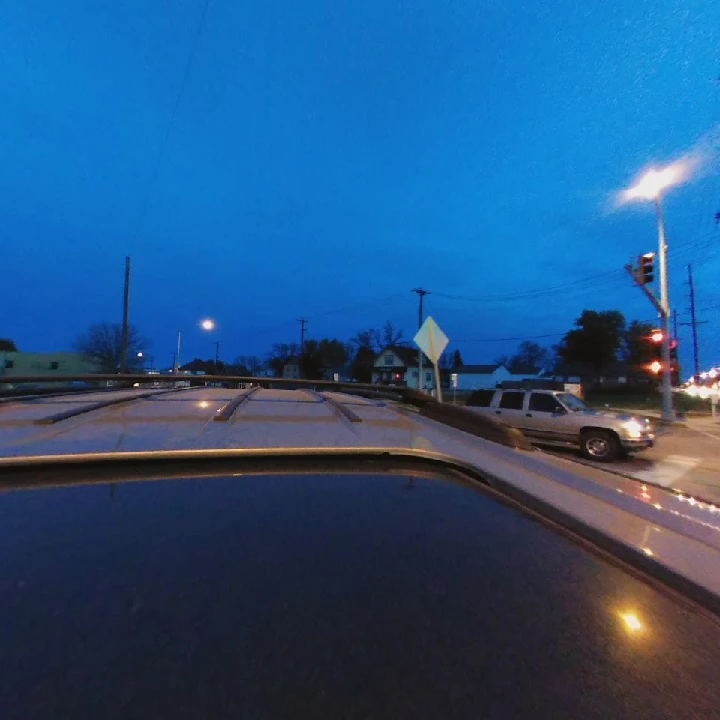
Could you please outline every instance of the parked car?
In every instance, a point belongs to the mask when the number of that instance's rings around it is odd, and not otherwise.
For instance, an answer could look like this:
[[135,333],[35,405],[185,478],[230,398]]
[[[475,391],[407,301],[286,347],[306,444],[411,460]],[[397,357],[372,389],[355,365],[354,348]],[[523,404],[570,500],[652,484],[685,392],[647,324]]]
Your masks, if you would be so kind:
[[477,390],[468,398],[467,405],[470,409],[490,416],[522,431],[529,440],[538,444],[576,447],[588,459],[611,463],[620,457],[654,446],[656,437],[654,429],[649,420],[635,416],[591,409],[581,400],[571,393],[548,390]]

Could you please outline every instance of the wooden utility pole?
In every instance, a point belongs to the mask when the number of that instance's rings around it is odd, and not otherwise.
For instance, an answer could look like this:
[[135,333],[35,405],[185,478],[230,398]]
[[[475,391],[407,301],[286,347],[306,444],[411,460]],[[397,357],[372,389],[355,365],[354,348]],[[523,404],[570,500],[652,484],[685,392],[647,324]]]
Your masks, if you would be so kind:
[[122,336],[120,354],[120,373],[127,373],[128,368],[127,365],[128,341],[129,335],[129,302],[130,280],[130,267],[131,261],[130,256],[126,256],[125,263],[124,297],[123,306]]
[[298,366],[299,374],[302,379],[303,373],[302,361],[304,350],[304,344],[307,319],[301,318],[297,320],[301,325],[301,339],[299,355],[298,360]]
[[[418,328],[421,328],[423,323],[423,299],[425,295],[430,294],[428,291],[420,287],[412,289],[412,292],[418,293],[419,299],[419,321]],[[422,372],[422,364],[423,354],[422,350],[419,350],[418,355],[418,390],[422,391],[423,387]]]

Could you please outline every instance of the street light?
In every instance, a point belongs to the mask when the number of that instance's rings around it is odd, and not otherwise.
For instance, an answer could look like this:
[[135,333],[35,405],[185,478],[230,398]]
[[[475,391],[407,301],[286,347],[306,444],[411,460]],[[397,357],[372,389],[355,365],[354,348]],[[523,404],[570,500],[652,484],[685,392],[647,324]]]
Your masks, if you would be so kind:
[[[174,372],[179,372],[180,364],[181,338],[181,331],[178,331],[177,342],[177,349],[175,357],[175,363]],[[199,323],[199,327],[206,331],[210,331],[215,329],[215,323],[211,318],[206,318]]]
[[688,162],[678,161],[661,169],[652,168],[645,173],[634,186],[627,189],[621,194],[626,201],[641,200],[653,200],[655,205],[658,230],[658,249],[660,284],[660,300],[662,327],[662,362],[663,420],[670,421],[675,419],[672,396],[669,318],[671,313],[668,292],[667,254],[667,245],[661,203],[662,192],[683,181],[691,170]]

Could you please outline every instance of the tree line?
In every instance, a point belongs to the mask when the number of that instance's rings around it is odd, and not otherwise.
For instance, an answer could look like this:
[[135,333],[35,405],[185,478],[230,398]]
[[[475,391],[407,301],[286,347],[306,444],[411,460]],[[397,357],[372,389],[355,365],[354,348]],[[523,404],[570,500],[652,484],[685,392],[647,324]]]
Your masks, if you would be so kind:
[[[628,322],[622,312],[615,310],[600,311],[584,310],[558,344],[548,349],[531,340],[522,341],[514,354],[497,357],[495,363],[503,365],[512,372],[526,371],[532,368],[559,371],[565,365],[580,365],[589,368],[598,379],[615,363],[622,362],[631,368],[641,368],[651,361],[652,350],[648,338],[654,328],[652,323],[635,320]],[[231,363],[196,358],[189,364],[210,373],[252,376],[268,370],[276,376],[282,375],[284,366],[290,361],[299,362],[303,376],[309,379],[321,379],[327,371],[333,370],[361,382],[370,382],[376,356],[385,346],[410,346],[402,330],[387,321],[382,327],[361,329],[348,342],[335,338],[307,339],[301,352],[298,343],[275,343],[265,356],[240,355]],[[96,323],[74,340],[72,349],[96,363],[103,372],[116,372],[120,365],[122,348],[122,328],[120,323]],[[144,361],[137,353],[147,354],[150,343],[135,327],[129,326],[127,354],[129,370],[141,370]],[[461,367],[464,361],[458,349],[443,355],[439,364],[445,370]],[[0,350],[17,351],[15,343],[8,338],[0,338]]]

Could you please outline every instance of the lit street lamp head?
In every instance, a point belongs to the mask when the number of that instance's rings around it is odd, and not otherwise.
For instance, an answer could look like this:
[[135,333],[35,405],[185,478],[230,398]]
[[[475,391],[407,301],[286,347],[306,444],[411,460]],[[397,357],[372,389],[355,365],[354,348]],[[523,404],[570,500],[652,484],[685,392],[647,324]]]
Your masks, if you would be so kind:
[[689,174],[691,168],[689,163],[682,161],[678,161],[660,169],[652,168],[644,174],[636,184],[623,192],[622,196],[625,201],[640,200],[656,200],[664,190],[685,180]]
[[213,330],[215,327],[215,322],[211,319],[204,319],[200,324],[201,328],[207,331]]

